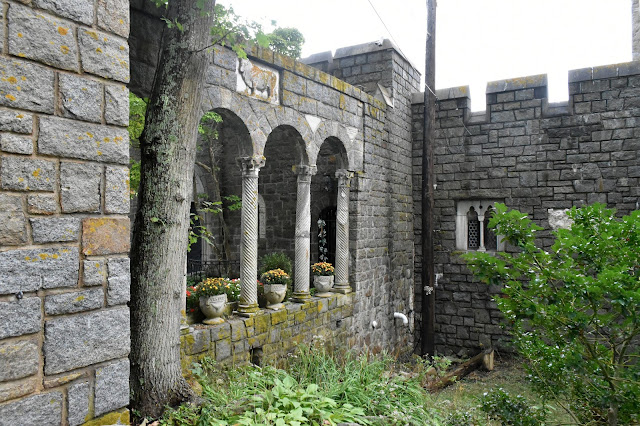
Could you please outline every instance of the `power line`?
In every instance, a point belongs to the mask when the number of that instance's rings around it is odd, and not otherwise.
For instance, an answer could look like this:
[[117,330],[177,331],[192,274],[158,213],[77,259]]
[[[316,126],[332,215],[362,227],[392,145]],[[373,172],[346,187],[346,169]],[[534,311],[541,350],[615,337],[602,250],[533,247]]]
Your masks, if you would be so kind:
[[371,1],[372,0],[367,0],[370,5],[376,14],[391,38],[396,46],[400,52],[404,57],[407,57],[404,53],[400,47],[399,43],[398,43],[382,18]]

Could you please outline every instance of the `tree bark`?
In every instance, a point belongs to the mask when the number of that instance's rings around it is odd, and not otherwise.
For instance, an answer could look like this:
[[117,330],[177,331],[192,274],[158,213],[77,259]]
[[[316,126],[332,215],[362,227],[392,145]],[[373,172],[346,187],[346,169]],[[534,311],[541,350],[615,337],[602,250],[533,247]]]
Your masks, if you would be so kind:
[[[131,255],[131,374],[132,407],[143,416],[158,418],[166,405],[175,405],[191,397],[192,392],[182,375],[180,355],[180,327],[182,290],[186,260],[191,190],[196,149],[197,129],[206,68],[211,54],[202,48],[210,44],[209,30],[213,23],[213,8],[215,1],[206,1],[204,17],[196,5],[198,0],[171,0],[165,17],[174,25],[165,27],[162,36],[161,54],[146,115],[145,129],[141,137],[141,178],[138,210],[136,214]],[[177,28],[176,21],[183,27],[183,32]]]

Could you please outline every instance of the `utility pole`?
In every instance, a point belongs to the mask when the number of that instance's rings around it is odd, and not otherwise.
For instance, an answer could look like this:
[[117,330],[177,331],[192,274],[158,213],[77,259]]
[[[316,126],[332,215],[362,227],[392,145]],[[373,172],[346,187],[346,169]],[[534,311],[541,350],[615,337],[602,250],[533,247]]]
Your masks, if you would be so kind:
[[423,125],[422,168],[422,232],[421,236],[422,254],[422,269],[421,278],[422,290],[421,294],[422,298],[421,310],[422,314],[421,341],[421,353],[430,357],[435,355],[434,331],[435,319],[435,281],[433,241],[433,213],[434,191],[433,156],[433,148],[435,137],[435,68],[436,0],[427,0],[427,26],[425,72],[424,108]]

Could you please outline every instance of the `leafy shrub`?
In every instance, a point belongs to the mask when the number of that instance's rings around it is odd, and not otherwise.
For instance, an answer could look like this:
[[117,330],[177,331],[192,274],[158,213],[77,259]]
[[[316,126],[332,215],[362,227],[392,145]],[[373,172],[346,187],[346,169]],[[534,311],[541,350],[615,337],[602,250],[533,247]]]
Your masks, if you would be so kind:
[[463,256],[476,276],[490,284],[502,284],[505,297],[496,297],[498,307],[512,327],[513,341],[517,349],[525,358],[536,391],[546,398],[552,399],[566,409],[576,422],[621,423],[629,424],[640,421],[637,403],[640,399],[640,364],[637,359],[640,331],[640,210],[621,218],[615,218],[615,212],[600,203],[567,212],[573,223],[570,229],[561,229],[554,233],[556,238],[550,252],[537,247],[535,243],[536,232],[542,229],[517,210],[508,211],[505,205],[496,203],[496,212],[488,225],[518,249],[518,253],[470,253]]
[[290,276],[292,276],[292,261],[285,253],[279,252],[275,252],[262,256],[260,259],[260,267],[258,273],[259,276],[266,272],[270,270],[277,269],[281,269]]
[[535,426],[545,424],[546,411],[543,409],[531,406],[525,398],[519,395],[513,396],[508,393],[504,389],[500,388],[485,393],[480,400],[481,404],[480,409],[488,414],[490,417],[500,421],[502,425],[525,426]]

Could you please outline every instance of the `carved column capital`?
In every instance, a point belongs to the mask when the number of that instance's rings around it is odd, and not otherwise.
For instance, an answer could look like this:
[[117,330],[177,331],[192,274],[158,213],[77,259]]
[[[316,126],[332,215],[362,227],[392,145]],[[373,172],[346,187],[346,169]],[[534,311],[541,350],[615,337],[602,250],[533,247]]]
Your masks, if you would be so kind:
[[235,159],[238,166],[239,166],[242,172],[243,176],[257,176],[260,169],[264,166],[265,162],[265,156],[258,156],[254,155],[254,156],[239,157]]
[[299,177],[303,176],[307,176],[311,177],[317,173],[317,166],[301,165],[295,166],[294,173]]
[[335,176],[338,180],[338,186],[340,187],[344,187],[349,186],[351,178],[354,176],[354,173],[344,169],[339,169],[335,171]]

